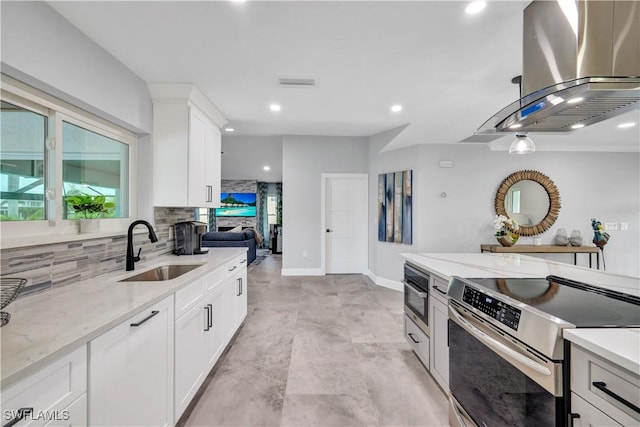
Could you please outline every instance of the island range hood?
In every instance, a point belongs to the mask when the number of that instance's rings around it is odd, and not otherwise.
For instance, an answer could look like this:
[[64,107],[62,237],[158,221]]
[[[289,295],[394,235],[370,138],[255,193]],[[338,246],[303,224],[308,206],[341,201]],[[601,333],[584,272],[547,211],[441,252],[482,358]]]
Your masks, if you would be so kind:
[[521,98],[500,111],[484,123],[474,134],[494,139],[500,133],[542,132],[557,133],[567,132],[602,121],[640,107],[640,1],[583,1],[563,0],[553,1],[535,0],[524,10],[523,73],[520,80]]

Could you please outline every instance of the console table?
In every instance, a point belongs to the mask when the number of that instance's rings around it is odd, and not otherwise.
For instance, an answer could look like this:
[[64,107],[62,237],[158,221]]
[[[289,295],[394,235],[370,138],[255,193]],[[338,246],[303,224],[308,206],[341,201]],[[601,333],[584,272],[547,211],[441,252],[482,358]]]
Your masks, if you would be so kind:
[[481,244],[481,252],[504,253],[573,253],[574,265],[577,265],[577,253],[585,253],[589,254],[589,267],[592,268],[592,255],[596,254],[597,269],[600,269],[600,250],[594,246],[567,246],[545,245],[515,245],[510,247],[506,247],[498,244]]

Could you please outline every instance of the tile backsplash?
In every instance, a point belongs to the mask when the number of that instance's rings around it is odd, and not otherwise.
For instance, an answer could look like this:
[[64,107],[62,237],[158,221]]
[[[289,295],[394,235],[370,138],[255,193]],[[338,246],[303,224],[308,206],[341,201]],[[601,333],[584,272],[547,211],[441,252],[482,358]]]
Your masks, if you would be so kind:
[[[124,271],[127,239],[126,234],[116,236],[95,238],[89,238],[85,240],[7,249],[0,250],[0,261],[1,275],[5,277],[20,277],[29,279],[29,284],[22,290],[22,295],[66,285],[82,279],[87,279],[106,273],[119,270]],[[146,233],[134,235],[134,249],[142,248],[141,259],[148,260],[173,251],[174,241],[169,239],[169,230],[176,221],[194,220],[194,208],[167,208],[154,208],[154,227],[159,241],[151,244]]]

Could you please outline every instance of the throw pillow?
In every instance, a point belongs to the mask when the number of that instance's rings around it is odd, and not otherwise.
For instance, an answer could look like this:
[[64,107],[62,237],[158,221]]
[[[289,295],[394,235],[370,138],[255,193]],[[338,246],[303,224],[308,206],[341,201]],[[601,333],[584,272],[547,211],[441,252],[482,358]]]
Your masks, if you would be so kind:
[[233,228],[228,232],[242,232],[242,226],[238,226]]

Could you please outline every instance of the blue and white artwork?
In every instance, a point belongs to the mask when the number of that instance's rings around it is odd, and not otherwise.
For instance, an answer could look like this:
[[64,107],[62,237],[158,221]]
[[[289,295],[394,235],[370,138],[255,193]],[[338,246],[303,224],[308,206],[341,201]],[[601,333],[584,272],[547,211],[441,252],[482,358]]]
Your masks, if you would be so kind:
[[382,241],[406,244],[412,244],[412,169],[393,173],[380,174],[378,178],[378,241]]

